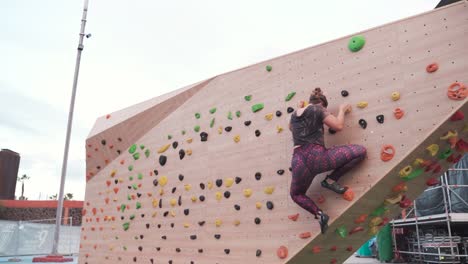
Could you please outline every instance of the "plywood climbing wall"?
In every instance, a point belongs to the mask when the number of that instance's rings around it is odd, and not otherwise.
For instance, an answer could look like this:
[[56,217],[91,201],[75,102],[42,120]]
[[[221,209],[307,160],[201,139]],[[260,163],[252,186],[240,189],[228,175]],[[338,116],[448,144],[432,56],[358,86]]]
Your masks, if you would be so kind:
[[[468,114],[463,83],[468,83],[468,22],[467,1],[376,28],[221,75],[163,96],[100,118],[87,140],[87,183],[79,263],[286,263],[338,263],[344,260],[389,219],[425,188],[426,182],[444,171],[465,152],[468,128],[464,114]],[[291,114],[300,100],[307,100],[314,87],[321,87],[329,98],[331,112],[336,112],[339,104],[348,102],[355,107],[347,117],[344,131],[333,134],[326,133],[326,146],[352,143],[364,145],[368,151],[368,159],[341,180],[355,193],[351,202],[318,186],[324,175],[317,176],[308,193],[331,218],[331,227],[326,235],[320,235],[317,220],[292,201],[289,192],[292,145],[291,135],[287,128]],[[395,149],[395,156],[385,163],[381,158],[381,147],[391,144]],[[351,51],[348,45],[357,34],[366,40],[362,49]],[[288,256],[279,259],[277,252],[280,247],[288,249]],[[397,107],[406,113],[398,120],[393,113]],[[428,72],[427,66],[434,63],[438,65],[437,71]],[[448,87],[455,83],[455,92],[448,93]],[[399,99],[391,98],[394,92],[399,93]],[[357,105],[365,102],[367,107],[360,109]],[[376,121],[378,115],[383,115],[383,122]],[[363,119],[367,125],[365,129],[360,125]],[[350,94],[342,97],[343,89]],[[263,109],[253,112],[261,105]]]

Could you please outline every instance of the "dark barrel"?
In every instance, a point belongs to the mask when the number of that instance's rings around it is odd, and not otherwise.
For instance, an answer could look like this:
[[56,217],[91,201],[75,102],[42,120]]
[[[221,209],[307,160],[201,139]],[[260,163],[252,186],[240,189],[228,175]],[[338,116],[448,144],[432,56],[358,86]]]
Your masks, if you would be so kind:
[[18,170],[20,161],[20,155],[13,151],[6,149],[2,149],[0,152],[0,200],[13,200],[15,197],[15,191],[17,179]]

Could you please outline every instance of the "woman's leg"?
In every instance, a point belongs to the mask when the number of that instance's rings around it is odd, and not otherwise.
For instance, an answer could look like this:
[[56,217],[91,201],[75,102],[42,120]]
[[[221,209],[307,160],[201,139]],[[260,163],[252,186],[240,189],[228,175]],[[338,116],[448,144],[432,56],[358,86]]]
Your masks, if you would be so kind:
[[347,172],[353,168],[366,158],[366,150],[363,146],[359,145],[344,145],[342,146],[338,146],[328,149],[327,153],[331,167],[330,169],[334,168],[335,170],[327,178],[337,181]]
[[312,182],[316,174],[311,174],[305,162],[303,154],[302,155],[303,150],[300,148],[294,151],[292,162],[292,178],[290,191],[291,199],[295,202],[301,207],[316,216],[320,210],[314,202],[314,201],[305,195]]

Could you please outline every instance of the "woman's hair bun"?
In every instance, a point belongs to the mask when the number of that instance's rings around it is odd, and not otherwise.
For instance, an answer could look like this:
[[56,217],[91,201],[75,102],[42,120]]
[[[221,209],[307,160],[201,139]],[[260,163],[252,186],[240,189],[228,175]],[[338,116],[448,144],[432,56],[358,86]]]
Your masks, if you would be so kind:
[[317,87],[316,89],[315,87],[314,94],[314,95],[318,95],[318,96],[322,95],[322,93],[321,88]]

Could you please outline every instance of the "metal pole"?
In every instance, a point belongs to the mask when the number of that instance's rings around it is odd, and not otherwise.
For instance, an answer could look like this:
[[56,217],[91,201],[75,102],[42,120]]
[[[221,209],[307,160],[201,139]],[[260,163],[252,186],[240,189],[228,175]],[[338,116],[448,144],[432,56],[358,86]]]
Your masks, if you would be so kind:
[[58,254],[58,244],[59,240],[60,232],[61,219],[63,210],[63,203],[64,189],[67,167],[67,166],[70,138],[72,125],[75,100],[79,71],[81,56],[82,51],[84,47],[83,45],[83,41],[85,29],[88,6],[88,0],[84,0],[84,4],[82,17],[81,22],[81,28],[79,38],[79,44],[77,49],[77,53],[75,69],[74,76],[72,93],[69,111],[67,130],[63,159],[61,175],[60,189],[58,198],[58,202],[56,218],[56,222],[53,245],[52,254]]
[[[447,200],[449,200],[450,199],[449,194],[450,193],[447,184],[447,178],[446,178],[442,181],[443,183],[444,188],[442,188],[443,192],[444,203],[444,207],[446,218],[447,229],[449,237],[451,253],[453,258],[455,258],[452,243],[451,223],[449,222],[451,221],[450,216],[448,209]],[[447,194],[447,198],[446,196]]]
[[419,232],[418,218],[417,213],[416,200],[414,200],[414,207],[415,219],[415,223],[417,239],[418,248],[419,258],[419,263],[423,263],[422,262],[421,248]]

